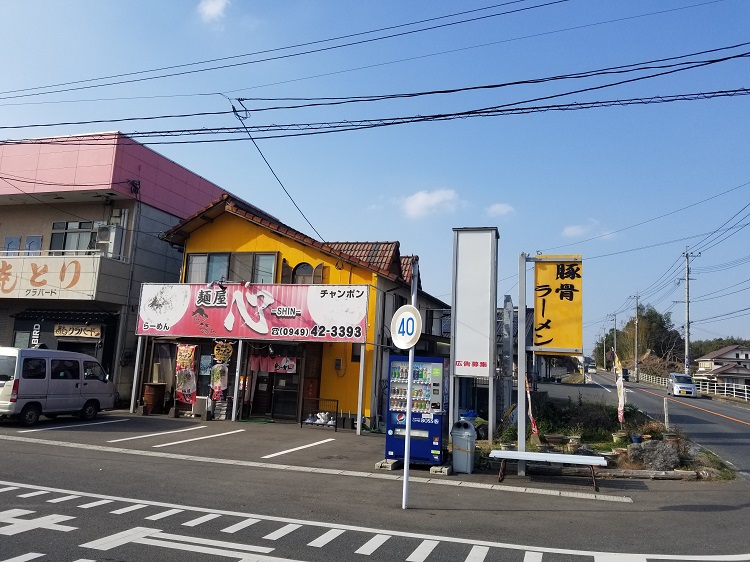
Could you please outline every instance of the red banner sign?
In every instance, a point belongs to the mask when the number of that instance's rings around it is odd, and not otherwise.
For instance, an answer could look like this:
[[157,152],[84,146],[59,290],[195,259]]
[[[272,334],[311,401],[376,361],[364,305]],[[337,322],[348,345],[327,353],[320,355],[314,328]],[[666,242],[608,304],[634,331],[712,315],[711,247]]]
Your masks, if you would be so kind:
[[365,285],[273,285],[213,284],[209,286],[202,284],[143,284],[136,335],[255,339],[260,340],[342,342],[364,343],[366,336],[369,286]]

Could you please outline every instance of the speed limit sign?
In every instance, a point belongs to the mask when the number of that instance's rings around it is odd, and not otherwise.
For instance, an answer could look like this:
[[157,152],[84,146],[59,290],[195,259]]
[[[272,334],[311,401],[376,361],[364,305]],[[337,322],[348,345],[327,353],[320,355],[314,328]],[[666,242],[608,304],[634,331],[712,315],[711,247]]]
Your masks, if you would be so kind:
[[418,309],[411,305],[404,305],[397,310],[392,319],[391,324],[391,338],[394,345],[400,349],[405,350],[412,348],[418,341],[420,337],[422,329],[422,320]]

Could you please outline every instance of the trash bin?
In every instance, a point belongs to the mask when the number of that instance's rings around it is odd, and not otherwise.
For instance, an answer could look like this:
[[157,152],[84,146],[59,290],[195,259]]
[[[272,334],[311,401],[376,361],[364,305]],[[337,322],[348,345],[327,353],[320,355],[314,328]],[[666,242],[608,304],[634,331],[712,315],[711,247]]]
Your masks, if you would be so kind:
[[452,468],[454,472],[472,474],[474,465],[474,457],[476,434],[473,424],[464,419],[455,422],[451,431],[452,451]]

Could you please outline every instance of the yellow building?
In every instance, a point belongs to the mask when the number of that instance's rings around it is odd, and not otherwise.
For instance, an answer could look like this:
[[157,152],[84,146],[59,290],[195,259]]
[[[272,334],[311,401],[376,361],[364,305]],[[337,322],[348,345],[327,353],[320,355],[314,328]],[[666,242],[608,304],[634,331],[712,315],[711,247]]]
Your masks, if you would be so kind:
[[[168,299],[186,302],[182,316],[158,330],[160,315],[153,312],[150,322],[147,307],[156,291],[172,291],[174,286],[143,286],[138,334],[147,341],[141,352],[144,375],[133,391],[133,400],[153,401],[153,392],[164,393],[168,408],[174,401],[177,345],[194,346],[197,397],[210,396],[218,403],[229,402],[226,418],[262,416],[303,422],[318,410],[336,410],[340,425],[352,426],[359,407],[370,424],[378,424],[384,411],[389,354],[403,354],[392,346],[389,336],[390,321],[395,310],[409,301],[412,257],[401,257],[398,242],[320,242],[281,223],[278,219],[239,199],[226,195],[161,235],[165,241],[184,250],[181,284],[190,284],[192,293]],[[417,348],[418,355],[449,356],[447,329],[448,305],[420,291],[418,299],[424,330]],[[217,376],[211,376],[215,342],[228,340],[234,352],[226,367],[225,388],[215,393]],[[236,331],[235,312],[239,315],[252,330]],[[351,319],[355,307],[361,307],[362,315],[347,325],[340,319]],[[281,304],[298,297],[308,302],[298,306]],[[306,308],[318,308],[316,319],[308,319]],[[359,300],[342,302],[345,293]],[[223,326],[213,316],[222,313]],[[223,327],[232,324],[233,332],[226,332]],[[260,312],[265,318],[251,317]]]

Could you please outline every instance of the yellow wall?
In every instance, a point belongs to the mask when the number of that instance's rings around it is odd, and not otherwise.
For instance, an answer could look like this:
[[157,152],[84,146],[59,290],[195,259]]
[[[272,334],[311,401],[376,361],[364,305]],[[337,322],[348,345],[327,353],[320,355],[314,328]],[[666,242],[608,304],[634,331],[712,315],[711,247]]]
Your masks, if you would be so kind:
[[[328,284],[346,284],[369,285],[367,342],[374,342],[376,299],[376,274],[366,269],[342,262],[337,263],[335,259],[313,247],[307,246],[231,214],[226,213],[191,234],[186,243],[185,255],[194,253],[233,252],[275,252],[279,254],[276,266],[276,282],[280,282],[282,258],[293,268],[304,261],[314,267],[322,262],[324,266],[323,283]],[[357,413],[360,363],[351,362],[352,343],[325,343],[323,349],[320,398],[338,399],[340,411]],[[375,346],[366,345],[363,394],[363,414],[370,417],[370,398],[372,386],[372,372]],[[342,359],[342,368],[337,373],[335,366],[335,358]],[[183,263],[183,276],[186,268]],[[358,347],[362,344],[353,344]]]

